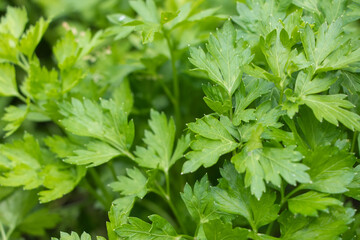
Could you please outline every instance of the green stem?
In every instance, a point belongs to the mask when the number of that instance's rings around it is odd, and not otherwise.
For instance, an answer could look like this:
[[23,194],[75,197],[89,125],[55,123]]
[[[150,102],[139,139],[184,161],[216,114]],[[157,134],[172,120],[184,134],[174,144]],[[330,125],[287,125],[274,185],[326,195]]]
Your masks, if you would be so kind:
[[280,106],[283,102],[283,89],[280,89],[280,95],[279,104]]
[[165,173],[166,187],[166,192],[169,197],[169,199],[171,199],[170,188],[170,184],[169,175],[167,171]]
[[0,223],[0,227],[1,235],[3,240],[7,240],[7,235],[6,237],[5,231],[1,222]]
[[192,240],[196,239],[194,237],[187,235],[177,235],[179,236],[186,239]]
[[84,186],[91,195],[103,205],[104,209],[109,209],[111,202],[110,204],[102,197],[96,192],[86,179],[85,177],[83,180],[83,182]]
[[177,70],[176,65],[176,61],[174,53],[174,48],[171,42],[170,37],[167,31],[163,28],[163,32],[165,39],[167,43],[170,54],[172,70],[173,84],[173,93],[174,101],[173,101],[175,116],[175,120],[177,124],[178,128],[182,126],[182,124],[180,109],[179,103],[180,101],[180,97],[179,82]]
[[251,227],[254,233],[257,234],[257,232],[258,232],[255,224],[251,218],[251,221],[249,221]]
[[181,231],[186,232],[186,229],[182,222],[179,214],[177,210],[177,209],[172,202],[170,195],[168,195],[162,187],[156,182],[156,186],[158,187],[159,193],[158,191],[154,192],[159,194],[167,203],[172,211],[180,227]]
[[23,54],[21,52],[19,56],[20,58],[18,60],[17,65],[21,67],[25,72],[28,72],[29,70],[29,64],[27,60]]
[[11,226],[8,231],[6,235],[6,238],[4,239],[10,239],[10,237],[15,229],[15,226]]
[[112,195],[110,193],[106,188],[105,186],[101,180],[98,174],[94,168],[90,168],[89,171],[90,174],[94,181],[96,185],[101,191],[104,195],[107,202],[111,203],[113,199],[112,200]]
[[352,143],[351,148],[351,152],[354,152],[355,148],[356,140],[358,136],[358,131],[355,131],[353,135]]
[[159,78],[158,78],[161,85],[164,91],[170,100],[173,105],[176,105],[176,100],[169,89],[162,80],[160,76]]
[[294,189],[282,199],[280,205],[280,210],[286,202],[290,197],[304,188],[304,185],[300,185]]
[[[285,196],[285,189],[287,184],[286,183],[282,183],[281,185],[280,192],[281,197],[281,201],[282,203],[284,198],[285,198],[284,194]],[[271,222],[268,226],[266,232],[267,235],[271,235],[273,228],[274,222]]]
[[116,181],[117,179],[117,175],[115,170],[114,167],[112,160],[107,163],[107,164],[110,170],[114,180]]
[[24,97],[19,93],[15,96],[25,103],[28,104],[28,102],[26,98]]

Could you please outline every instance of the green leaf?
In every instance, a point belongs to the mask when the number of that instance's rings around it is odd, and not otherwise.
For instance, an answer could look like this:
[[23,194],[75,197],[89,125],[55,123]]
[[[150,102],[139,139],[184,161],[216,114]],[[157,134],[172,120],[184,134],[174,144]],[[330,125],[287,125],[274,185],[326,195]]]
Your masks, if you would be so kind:
[[210,79],[215,83],[223,87],[231,97],[240,84],[242,73],[241,68],[249,63],[252,59],[250,48],[246,47],[243,41],[236,41],[236,33],[234,28],[230,21],[227,21],[224,25],[222,29],[217,32],[216,36],[211,35],[207,46],[208,52],[206,55],[202,49],[190,48],[190,56],[191,54],[190,62],[196,66],[200,70],[207,72]]
[[253,113],[256,109],[246,109],[253,101],[265,94],[269,92],[273,86],[272,84],[266,81],[257,79],[251,79],[244,80],[244,89],[236,92],[235,97],[236,105],[234,113],[233,122],[235,126],[240,125],[241,121],[247,122],[250,120],[255,120],[255,116]]
[[202,224],[214,219],[219,219],[219,214],[214,204],[214,200],[210,192],[210,184],[206,174],[200,181],[196,181],[193,189],[187,184],[185,185],[183,194],[181,192],[181,197],[185,204],[189,212],[192,217],[198,224]]
[[25,81],[23,82],[22,87],[22,91],[29,97],[33,99],[42,101],[51,99],[51,101],[58,99],[60,96],[61,88],[60,83],[58,77],[58,73],[54,68],[50,71],[45,68],[47,67],[41,67],[39,62],[33,61],[30,65],[29,74]]
[[204,230],[207,240],[244,240],[249,238],[247,237],[249,233],[248,229],[243,229],[238,227],[234,228],[232,228],[232,224],[228,223],[223,223],[220,219],[216,219],[204,224]]
[[13,65],[12,64],[4,63],[0,63],[0,96],[15,96],[19,95],[17,88],[17,85],[15,75],[15,69]]
[[[299,116],[296,121],[301,130],[303,134],[302,138],[297,141],[303,141],[302,139],[306,141],[307,145],[305,149],[301,149],[301,152],[306,153],[309,147],[311,149],[315,149],[319,147],[334,144],[339,139],[341,139],[341,133],[340,129],[333,125],[327,122],[321,122],[317,121],[312,111],[308,108],[302,108],[299,113]],[[298,143],[300,147],[303,144]]]
[[41,147],[38,141],[32,136],[32,135],[25,133],[23,140],[16,140],[11,143],[0,145],[0,154],[8,158],[12,163],[12,167],[0,176],[0,184],[13,187],[24,186],[24,190],[36,188],[42,185],[46,188],[38,193],[40,202],[48,202],[59,198],[73,190],[85,174],[85,169],[80,167],[76,169],[64,164],[60,161],[55,159],[47,149]]
[[203,90],[206,96],[206,97],[203,98],[205,102],[212,110],[221,114],[228,114],[232,107],[230,99],[227,93],[222,87],[208,83],[207,85],[203,85]]
[[1,18],[0,27],[0,33],[10,34],[16,38],[18,39],[22,34],[28,21],[27,13],[25,7],[19,8],[8,6],[6,10],[6,14],[5,16]]
[[345,191],[345,195],[353,198],[359,201],[360,199],[360,165],[359,165],[354,168],[354,175],[355,175],[352,181],[347,187],[350,190],[346,192]]
[[339,122],[345,125],[345,126],[353,131],[356,130],[360,130],[360,116],[357,114],[346,109],[355,107],[352,103],[343,99],[347,96],[343,94],[336,94],[334,95],[309,95],[302,98],[303,102],[312,109],[316,117],[320,122],[324,119],[333,124],[337,126]]
[[14,133],[21,125],[25,119],[28,113],[28,107],[23,105],[18,107],[14,106],[11,105],[5,109],[6,113],[4,115],[2,119],[3,121],[7,122],[7,125],[2,129],[7,132],[5,136],[6,137],[7,137]]
[[18,63],[18,55],[19,53],[17,41],[18,41],[15,37],[9,34],[0,33],[0,61],[3,62],[7,62]]
[[76,60],[78,59],[79,49],[78,44],[76,41],[74,34],[70,31],[68,32],[67,32],[65,36],[56,43],[53,48],[54,55],[57,61],[59,68],[62,69],[70,68],[71,66],[75,64]]
[[143,140],[147,146],[147,148],[137,146],[135,153],[136,157],[135,160],[140,166],[148,168],[158,168],[162,170],[167,173],[172,165],[181,158],[184,152],[188,147],[190,140],[189,135],[184,136],[179,139],[176,147],[174,151],[174,142],[176,130],[173,118],[168,121],[165,114],[161,113],[151,110],[149,124],[152,131],[145,131],[145,137]]
[[43,181],[43,185],[46,189],[39,192],[38,194],[40,203],[44,203],[49,202],[62,197],[66,194],[70,192],[77,186],[80,181],[86,174],[86,169],[82,167],[77,167],[76,169],[72,168],[66,168],[60,165],[48,165],[43,168],[41,173],[39,174]]
[[225,164],[223,169],[221,171],[222,179],[219,180],[219,186],[211,189],[212,191],[216,205],[220,211],[227,213],[240,215],[246,218],[254,230],[273,221],[278,217],[279,205],[273,203],[276,201],[276,194],[272,192],[268,191],[262,195],[261,199],[257,200],[244,185],[242,176],[236,171],[232,164]]
[[20,41],[19,46],[20,51],[26,55],[29,59],[31,59],[34,52],[41,39],[42,38],[50,23],[50,20],[44,20],[43,18],[39,18],[41,19],[37,21],[35,25],[31,26],[27,31],[22,37]]
[[308,172],[312,181],[310,183],[304,184],[304,188],[315,190],[326,193],[335,194],[342,193],[348,191],[347,187],[351,182],[354,177],[354,174],[352,170],[352,167],[355,162],[355,156],[350,153],[344,151],[340,151],[337,147],[329,146],[323,146],[325,147],[320,147],[309,153],[305,157],[304,162],[310,169]]
[[303,96],[313,94],[319,93],[325,91],[329,89],[331,85],[335,83],[337,79],[337,77],[332,74],[328,74],[318,75],[313,79],[311,79],[311,74],[301,71],[298,75],[296,80],[295,91],[299,96]]
[[[104,142],[101,146],[103,150],[108,149],[111,147],[103,145],[107,143],[114,147],[124,155],[132,157],[129,152],[129,149],[132,143],[134,135],[134,125],[132,121],[128,122],[128,114],[119,106],[117,106],[113,100],[101,100],[100,104],[97,103],[88,99],[84,99],[83,102],[73,98],[71,103],[67,102],[60,104],[60,113],[65,117],[59,122],[64,126],[66,130],[76,135],[96,138]],[[115,150],[111,150],[113,156],[115,156]],[[89,155],[92,150],[90,148]],[[106,155],[110,158],[109,154]]]
[[23,191],[19,189],[4,199],[0,203],[0,222],[6,226],[10,228],[15,229],[24,219],[36,204],[37,202],[36,195],[34,191]]
[[71,31],[67,32],[65,36],[56,43],[53,48],[53,51],[59,67],[62,71],[66,70],[70,70],[78,63],[84,60],[84,57],[91,52],[93,48],[99,45],[102,41],[103,32],[101,31],[96,32],[93,37],[89,29],[80,35],[75,36]]
[[294,146],[290,146],[285,148],[271,148],[267,147],[263,148],[260,137],[263,131],[262,127],[258,128],[252,133],[252,137],[241,152],[233,156],[231,160],[234,164],[236,169],[241,173],[245,172],[245,187],[251,186],[251,192],[259,199],[266,190],[264,181],[270,182],[276,186],[280,187],[281,183],[281,177],[289,183],[293,185],[297,182],[306,183],[310,181],[310,177],[306,172],[309,168],[303,164],[297,162],[302,161],[303,155],[299,152],[294,150]]
[[152,222],[152,224],[147,223],[142,220],[138,218],[130,217],[128,218],[129,224],[125,224],[116,229],[116,233],[121,237],[125,239],[153,240],[163,240],[180,239],[176,232],[174,228],[163,218],[157,215],[152,215],[148,217]]
[[[71,232],[71,234],[66,233],[64,232],[60,232],[60,238],[53,238],[50,240],[92,240],[91,236],[88,233],[84,232],[83,232],[80,237],[76,232]],[[99,238],[98,240],[100,240]]]
[[43,208],[30,214],[18,225],[18,229],[22,232],[35,236],[45,236],[46,234],[46,229],[51,229],[55,227],[59,222],[61,219],[59,215],[51,212],[47,209]]
[[288,203],[289,209],[293,214],[297,214],[299,213],[305,216],[310,216],[317,217],[318,215],[318,211],[323,211],[328,212],[328,207],[336,205],[341,206],[342,202],[334,198],[328,197],[327,198],[328,194],[325,194],[312,191],[309,191],[309,192],[302,194],[288,200]]
[[6,144],[0,146],[0,153],[12,161],[14,165],[11,171],[7,172],[3,174],[5,176],[0,176],[0,184],[7,186],[19,186],[24,185],[24,189],[33,189],[41,185],[43,181],[38,175],[38,171],[41,167],[41,164],[45,162],[46,160],[43,155],[38,142],[36,141],[34,137],[29,134],[25,134],[23,140],[17,140],[11,143]]
[[271,70],[274,77],[267,76],[267,79],[273,82],[278,86],[282,88],[286,86],[285,79],[286,81],[286,76],[288,64],[289,59],[292,57],[290,53],[291,51],[291,47],[289,38],[288,34],[285,29],[279,30],[275,29],[266,36],[266,38],[262,37],[260,39],[260,43],[261,49]]
[[[328,26],[326,22],[321,25],[316,36],[313,31],[308,24],[305,27],[304,31],[301,32],[301,38],[304,48],[305,53],[308,60],[312,64],[311,67],[314,73],[315,72],[320,70],[324,71],[332,65],[334,66],[339,65],[328,70],[333,70],[341,68],[354,61],[357,61],[356,57],[359,51],[354,52],[349,54],[342,50],[342,44],[345,44],[343,36],[343,31],[342,27],[343,25],[342,18],[338,18],[337,20],[333,22]],[[334,52],[339,48],[341,53]],[[335,59],[331,57],[331,53],[335,58]]]
[[345,71],[341,71],[340,79],[342,79],[342,86],[346,87],[347,90],[352,94],[359,93],[360,91],[360,75],[358,74],[353,73]]
[[106,224],[108,235],[109,240],[118,240],[121,238],[116,234],[115,230],[124,224],[128,223],[127,222],[128,217],[134,205],[136,197],[132,196],[126,196],[128,197],[124,197],[117,199],[113,202],[109,212],[108,211],[109,221],[111,222],[106,222]]
[[259,37],[262,35],[266,35],[276,28],[282,27],[280,20],[284,19],[286,15],[286,11],[288,7],[291,3],[290,1],[279,1],[272,0],[268,1],[255,1],[237,2],[236,8],[239,16],[232,17],[235,23],[236,23],[241,27],[239,32],[252,46],[256,46],[259,42]]
[[306,218],[302,216],[295,216],[288,213],[282,215],[279,219],[281,226],[281,231],[282,235],[281,239],[290,240],[297,240],[320,239],[324,239],[335,240],[339,239],[340,235],[348,229],[347,225],[353,221],[354,209],[338,207],[331,209],[330,213],[321,213],[318,218]]
[[154,1],[152,0],[146,0],[146,2],[145,2],[142,0],[132,0],[130,1],[129,2],[130,6],[135,10],[137,14],[145,20],[145,21],[155,23],[159,23],[159,21],[156,6]]
[[125,112],[131,113],[134,103],[133,94],[131,90],[129,80],[125,78],[125,79],[122,80],[119,86],[116,86],[116,88],[113,92],[113,94],[112,96],[117,105],[121,105]]
[[78,149],[74,151],[75,156],[68,156],[68,157],[64,159],[64,162],[71,164],[80,165],[85,165],[88,167],[94,167],[103,164],[120,155],[122,153],[108,144],[100,141],[92,141],[86,145],[86,149]]
[[118,176],[117,178],[118,180],[109,184],[109,188],[110,186],[114,192],[119,192],[124,195],[129,196],[135,195],[136,196],[142,199],[147,193],[147,189],[146,185],[147,183],[147,179],[138,168],[132,168],[134,169],[127,168],[126,170],[128,177],[124,176]]
[[191,144],[192,151],[186,154],[186,156],[189,160],[184,163],[182,172],[185,173],[193,172],[199,168],[202,164],[205,167],[209,167],[213,165],[218,161],[219,157],[235,149],[238,145],[238,144],[227,130],[222,124],[221,122],[214,117],[208,115],[200,119],[193,123],[188,124],[189,129],[196,134],[196,138]]
[[47,147],[60,158],[65,158],[69,156],[73,155],[74,151],[78,149],[79,147],[78,145],[72,142],[69,138],[57,135],[52,135],[54,136],[48,136],[48,137],[44,139],[44,141]]

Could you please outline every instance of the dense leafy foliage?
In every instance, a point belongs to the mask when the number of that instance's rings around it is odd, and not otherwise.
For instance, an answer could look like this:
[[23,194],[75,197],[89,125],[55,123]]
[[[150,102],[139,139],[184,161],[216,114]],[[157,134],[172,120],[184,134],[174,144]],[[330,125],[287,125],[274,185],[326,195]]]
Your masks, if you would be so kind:
[[16,6],[1,2],[2,17],[0,21],[0,133],[3,137],[0,144],[0,235],[2,239],[52,239],[63,240],[176,239],[297,239],[357,239],[360,232],[360,215],[356,212],[360,199],[360,168],[358,164],[360,145],[360,0],[265,0],[223,1],[221,8],[218,1],[187,0],[73,1],[45,1],[35,0]]

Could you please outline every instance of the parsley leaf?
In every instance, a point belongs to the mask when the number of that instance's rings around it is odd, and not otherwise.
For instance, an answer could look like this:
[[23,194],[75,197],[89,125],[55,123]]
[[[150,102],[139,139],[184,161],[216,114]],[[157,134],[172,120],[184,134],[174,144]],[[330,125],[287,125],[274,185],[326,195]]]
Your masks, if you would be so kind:
[[138,168],[132,168],[134,169],[127,168],[126,170],[128,177],[124,176],[119,176],[117,177],[117,181],[110,184],[109,183],[109,187],[111,187],[113,191],[120,192],[124,195],[129,196],[135,195],[136,196],[140,198],[142,198],[146,195],[147,191],[146,185],[147,183],[147,179],[141,172]]
[[92,141],[86,145],[86,149],[78,149],[74,150],[74,156],[68,156],[68,157],[64,159],[64,162],[77,165],[87,165],[87,167],[94,167],[105,163],[118,156],[122,154],[122,153],[108,144],[100,141]]
[[116,229],[116,233],[121,237],[125,239],[136,239],[151,240],[176,239],[180,239],[172,225],[163,218],[158,215],[152,215],[148,217],[152,221],[152,225],[138,218],[130,217],[128,218],[129,224],[125,224]]
[[210,184],[206,174],[200,181],[201,182],[196,181],[193,190],[187,183],[184,188],[184,191],[181,196],[188,210],[193,218],[198,224],[202,224],[210,220],[217,219],[219,215],[214,204],[214,200],[210,192]]
[[182,136],[178,141],[174,151],[174,144],[175,134],[176,130],[174,120],[170,119],[168,122],[165,114],[161,113],[151,110],[149,124],[152,131],[145,131],[145,137],[143,140],[146,144],[148,148],[137,146],[135,153],[136,157],[135,160],[140,166],[148,168],[158,168],[162,170],[167,173],[172,165],[178,160],[183,157],[183,153],[188,147],[190,140],[190,135]]
[[305,188],[315,190],[326,193],[334,194],[338,193],[342,193],[348,191],[347,187],[355,176],[352,170],[352,167],[355,162],[353,154],[344,151],[340,151],[337,147],[331,146],[323,146],[325,147],[320,147],[309,153],[305,156],[304,163],[311,169],[308,171],[312,182],[304,184]]
[[239,227],[233,228],[232,229],[232,225],[229,223],[224,223],[220,220],[219,219],[215,219],[204,224],[204,230],[207,240],[236,240],[234,239],[243,240],[248,239],[247,237],[249,232],[247,229],[237,228]]
[[303,194],[297,196],[288,200],[289,210],[293,213],[295,214],[299,213],[305,216],[312,216],[316,217],[318,216],[318,212],[319,210],[323,211],[328,212],[328,206],[332,206],[336,205],[341,206],[342,202],[334,198],[328,197],[327,196],[329,195],[312,191],[310,191]]
[[8,63],[0,63],[0,74],[1,72],[0,79],[0,95],[3,96],[16,96],[19,94],[17,88],[16,80],[15,75],[15,70],[14,66]]
[[268,191],[262,195],[261,199],[257,200],[244,185],[242,176],[236,171],[232,164],[225,164],[221,172],[222,178],[219,182],[219,186],[212,189],[212,191],[216,205],[220,211],[227,213],[241,215],[247,219],[252,229],[256,231],[259,227],[263,226],[273,221],[278,217],[279,205],[274,204],[276,197],[275,193]]
[[339,235],[343,233],[348,229],[347,224],[353,221],[354,210],[349,208],[346,209],[341,207],[331,209],[329,213],[321,213],[318,218],[307,218],[297,215],[296,217],[288,212],[283,213],[280,217],[279,221],[281,225],[282,239],[290,240],[301,239],[299,240],[315,239],[320,237],[324,239],[338,239]]
[[[82,102],[80,100],[73,98],[71,103],[67,102],[60,104],[60,111],[65,118],[60,121],[67,131],[77,135],[96,138],[109,144],[122,154],[128,156],[132,159],[133,157],[129,150],[134,137],[134,125],[132,121],[128,121],[127,113],[125,112],[111,100],[101,100],[100,104],[90,100],[86,99]],[[110,146],[105,146],[105,144],[101,142],[103,150],[110,149]],[[115,149],[111,151],[112,153],[112,157],[116,156]],[[91,148],[94,144],[93,142],[89,147],[89,151],[95,151]]]
[[186,156],[189,160],[184,163],[182,172],[185,173],[193,172],[199,168],[202,164],[205,167],[209,167],[213,165],[218,161],[219,157],[235,149],[238,145],[238,144],[227,130],[222,123],[213,116],[208,115],[200,119],[199,119],[194,123],[187,124],[190,130],[197,134],[195,140],[191,144],[192,151],[186,154]]
[[241,67],[249,63],[252,59],[250,48],[246,47],[244,42],[240,41],[236,41],[236,33],[234,28],[230,21],[227,21],[224,25],[222,29],[217,32],[216,36],[211,35],[207,47],[208,53],[206,54],[200,47],[199,49],[193,48],[190,49],[190,56],[191,54],[190,62],[200,69],[208,73],[209,78],[215,83],[223,87],[228,93],[230,97],[238,87],[240,83],[242,75],[242,71]]

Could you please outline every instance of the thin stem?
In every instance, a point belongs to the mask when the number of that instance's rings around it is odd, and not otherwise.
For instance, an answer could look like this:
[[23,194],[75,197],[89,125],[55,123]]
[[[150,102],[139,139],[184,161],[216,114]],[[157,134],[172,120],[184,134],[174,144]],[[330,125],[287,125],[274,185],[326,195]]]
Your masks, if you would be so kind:
[[7,240],[7,235],[6,237],[5,231],[1,222],[0,223],[0,227],[1,235],[3,240]]
[[22,68],[25,72],[28,72],[29,70],[29,64],[27,60],[23,54],[21,53],[17,56],[19,56],[18,60],[16,64]]
[[173,84],[173,95],[174,99],[173,104],[174,105],[175,119],[178,127],[182,126],[182,122],[181,117],[179,102],[180,102],[180,95],[179,82],[177,70],[176,65],[176,61],[174,53],[174,47],[171,42],[170,37],[167,31],[163,28],[163,32],[165,39],[167,43],[170,54],[172,70]]
[[170,194],[169,196],[162,187],[156,182],[156,186],[158,187],[159,192],[154,192],[159,194],[168,204],[174,215],[181,229],[181,231],[186,232],[186,229],[182,222],[179,214],[176,207],[174,205],[171,200]]
[[355,148],[356,140],[358,136],[358,131],[355,131],[353,135],[352,143],[351,148],[351,152],[354,152]]
[[286,202],[290,197],[304,188],[304,185],[300,185],[294,189],[282,199],[280,205],[280,210]]
[[161,77],[158,78],[161,85],[164,91],[170,100],[173,105],[177,104],[176,103],[176,100],[172,94],[169,88],[166,86]]
[[107,202],[109,202],[111,203],[113,199],[112,200],[112,196],[109,191],[108,191],[103,183],[100,178],[95,169],[91,168],[90,167],[89,172],[93,179],[97,187],[99,187],[102,192],[107,200]]
[[279,105],[281,105],[283,101],[283,89],[280,89],[280,94]]
[[194,237],[187,235],[177,235],[179,236],[186,239],[192,240],[196,239]]
[[10,239],[10,237],[15,229],[15,226],[11,226],[6,234],[6,238],[4,239]]
[[20,93],[15,96],[25,103],[28,104],[28,102],[26,98],[24,97],[20,94]]
[[117,179],[117,175],[113,164],[112,160],[108,162],[107,165],[108,166],[110,170],[114,180],[116,181]]
[[186,233],[186,229],[182,222],[179,214],[176,207],[174,205],[171,200],[168,200],[168,205],[169,205],[177,220],[177,222],[178,222],[182,232]]
[[[286,183],[282,183],[280,189],[281,201],[279,202],[283,202],[283,199],[286,197],[284,196],[285,194]],[[267,235],[271,235],[273,228],[274,222],[271,222],[268,226],[266,232]]]
[[104,209],[108,209],[110,207],[109,203],[96,192],[86,179],[85,177],[83,180],[83,182],[84,186],[93,197],[97,200],[103,205]]
[[135,156],[131,153],[127,151],[123,151],[124,154],[133,161],[135,160]]
[[166,187],[166,192],[169,197],[170,201],[171,199],[170,188],[170,184],[169,175],[167,171],[165,173]]
[[257,234],[257,232],[258,232],[255,224],[251,218],[251,221],[249,221],[251,227],[254,233]]

